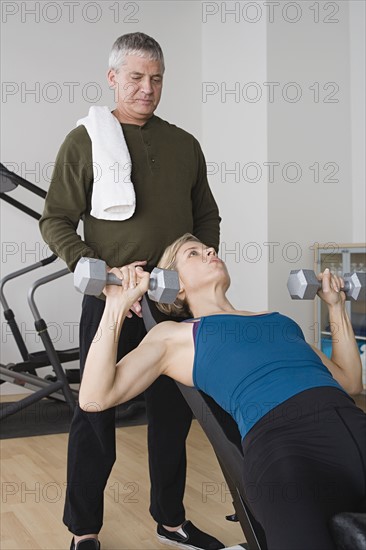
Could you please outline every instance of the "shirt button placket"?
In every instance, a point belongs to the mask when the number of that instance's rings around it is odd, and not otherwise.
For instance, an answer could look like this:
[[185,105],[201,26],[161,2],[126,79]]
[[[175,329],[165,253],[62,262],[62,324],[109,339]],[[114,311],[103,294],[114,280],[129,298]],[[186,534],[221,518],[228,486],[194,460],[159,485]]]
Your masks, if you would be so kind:
[[147,153],[150,159],[151,165],[152,167],[156,167],[155,166],[156,159],[152,156],[151,155],[151,151],[150,146],[151,148],[151,142],[148,136],[148,132],[142,128],[143,135],[143,139],[145,146],[147,149]]

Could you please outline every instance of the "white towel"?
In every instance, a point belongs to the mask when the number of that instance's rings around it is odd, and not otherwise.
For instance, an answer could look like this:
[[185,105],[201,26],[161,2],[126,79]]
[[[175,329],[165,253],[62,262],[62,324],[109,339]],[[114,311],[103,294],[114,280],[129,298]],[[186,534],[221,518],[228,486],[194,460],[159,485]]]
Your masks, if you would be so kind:
[[91,215],[98,219],[122,221],[131,217],[135,211],[136,201],[135,193],[131,178],[132,163],[121,125],[116,117],[112,114],[107,106],[91,106],[88,116],[77,121],[77,126],[84,125],[90,137],[92,144],[92,156],[94,180],[91,204]]

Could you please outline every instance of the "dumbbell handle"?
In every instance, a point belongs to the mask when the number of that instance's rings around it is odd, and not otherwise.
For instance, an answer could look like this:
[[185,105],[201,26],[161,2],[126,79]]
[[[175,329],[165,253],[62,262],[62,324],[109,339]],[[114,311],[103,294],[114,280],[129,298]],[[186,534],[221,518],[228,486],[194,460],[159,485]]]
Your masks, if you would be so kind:
[[[117,285],[122,286],[123,282],[123,279],[120,279],[113,273],[108,272],[107,275],[106,281],[106,285]],[[155,270],[158,268],[154,268],[151,273],[150,275],[149,286],[149,290],[152,291],[157,287],[157,279]]]
[[[341,288],[342,292],[343,290],[347,295],[347,291],[348,293],[352,287],[352,285],[350,281],[346,278],[351,276],[351,274],[346,274],[341,278],[344,278],[344,284]],[[319,280],[317,283],[318,287],[318,291],[319,290],[322,288],[322,284]],[[316,276],[316,275],[314,271],[311,271],[315,278]]]

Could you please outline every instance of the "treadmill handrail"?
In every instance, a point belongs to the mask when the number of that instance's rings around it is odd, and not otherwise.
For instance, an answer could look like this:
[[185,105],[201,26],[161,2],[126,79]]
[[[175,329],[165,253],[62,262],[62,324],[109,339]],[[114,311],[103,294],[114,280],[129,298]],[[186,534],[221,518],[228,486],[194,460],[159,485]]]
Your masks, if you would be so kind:
[[42,318],[35,302],[34,295],[36,290],[41,286],[47,283],[57,279],[72,272],[67,268],[63,269],[58,271],[37,280],[33,283],[29,289],[27,299],[28,299],[28,303],[34,318],[36,322],[42,319]]
[[3,277],[0,281],[0,301],[4,309],[4,310],[8,310],[9,306],[5,297],[3,289],[5,284],[9,281],[22,275],[49,264],[55,261],[59,257],[53,253],[52,255],[44,259],[37,262],[26,267],[11,273]]
[[4,192],[0,192],[0,199],[4,200],[4,201],[13,206],[19,210],[27,214],[31,217],[39,221],[42,216],[39,213],[23,204],[19,201],[9,196]]
[[[25,188],[29,191],[41,197],[41,198],[45,198],[47,194],[45,190],[34,184],[30,182],[21,176],[14,172],[10,170],[2,163],[0,163],[0,177],[10,179],[15,188],[18,185]],[[10,192],[12,191],[7,191]]]

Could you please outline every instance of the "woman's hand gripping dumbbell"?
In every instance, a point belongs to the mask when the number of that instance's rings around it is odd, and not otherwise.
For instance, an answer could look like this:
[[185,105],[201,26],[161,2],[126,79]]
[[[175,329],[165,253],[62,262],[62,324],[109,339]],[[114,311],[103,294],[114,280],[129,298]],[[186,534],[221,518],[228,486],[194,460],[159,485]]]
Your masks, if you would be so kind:
[[[305,300],[313,300],[317,294],[322,288],[322,284],[320,281],[323,277],[322,273],[319,280],[313,270],[301,269],[303,270],[292,270],[288,279],[287,286],[292,299]],[[358,272],[345,274],[342,278],[331,274],[328,269],[330,283],[329,284],[344,292],[347,299],[351,299],[355,301],[364,301],[366,296],[366,273]]]
[[113,293],[113,291],[109,292],[107,286],[122,286],[125,291],[124,295],[130,301],[135,296],[135,301],[131,303],[131,306],[137,302],[147,290],[150,299],[157,302],[164,303],[173,303],[176,298],[180,288],[178,275],[176,271],[154,268],[151,273],[144,271],[142,266],[146,263],[142,261],[129,264],[120,268],[112,268],[109,272],[105,261],[91,258],[81,258],[76,267],[74,273],[74,286],[80,292],[87,295],[98,296],[104,291],[105,294]]

